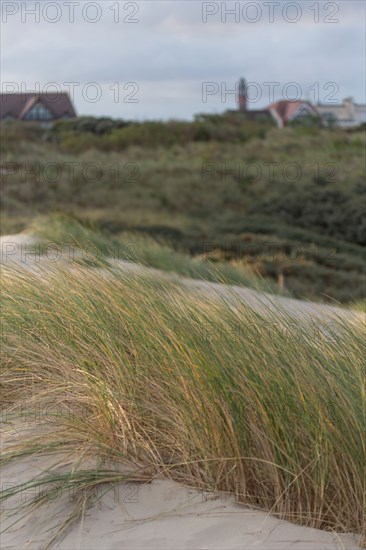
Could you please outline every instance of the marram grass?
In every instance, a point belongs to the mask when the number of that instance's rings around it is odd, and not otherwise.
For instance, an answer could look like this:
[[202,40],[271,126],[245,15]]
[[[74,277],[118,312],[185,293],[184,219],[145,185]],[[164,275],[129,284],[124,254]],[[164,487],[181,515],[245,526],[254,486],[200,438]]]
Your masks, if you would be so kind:
[[[236,299],[234,306],[218,297],[204,300],[175,284],[105,269],[76,269],[56,269],[38,274],[4,269],[2,285],[3,345],[1,386],[8,423],[19,421],[19,416],[47,410],[47,415],[41,415],[37,432],[12,443],[3,453],[3,462],[56,451],[73,457],[74,465],[69,474],[53,472],[37,479],[40,484],[75,484],[83,494],[82,510],[92,486],[124,477],[113,468],[108,473],[105,464],[128,465],[141,480],[163,475],[198,488],[231,492],[243,503],[267,510],[281,518],[317,528],[361,534],[361,544],[365,544],[366,498],[366,405],[364,345],[364,326],[339,324],[336,337],[329,338],[320,328],[305,324],[295,339],[282,326],[295,323],[282,312],[261,317]],[[86,457],[95,458],[100,466],[88,473],[77,466]],[[4,492],[3,498],[13,497],[13,490]]]
[[[139,264],[165,272],[174,273],[184,277],[239,285],[270,293],[280,293],[278,286],[271,280],[262,278],[250,264],[231,263],[223,261],[212,262],[204,253],[195,257],[190,256],[182,251],[175,250],[169,244],[141,234],[125,232],[117,238],[103,233],[94,227],[89,227],[74,217],[60,213],[54,213],[50,215],[36,217],[28,229],[28,233],[35,239],[34,248],[37,254],[47,253],[49,247],[52,256],[52,247],[56,246],[54,253],[61,250],[61,257],[69,263],[76,263],[76,257],[80,264],[95,266],[100,265],[104,262],[110,264],[110,259],[133,262]],[[67,252],[71,249],[73,253]]]

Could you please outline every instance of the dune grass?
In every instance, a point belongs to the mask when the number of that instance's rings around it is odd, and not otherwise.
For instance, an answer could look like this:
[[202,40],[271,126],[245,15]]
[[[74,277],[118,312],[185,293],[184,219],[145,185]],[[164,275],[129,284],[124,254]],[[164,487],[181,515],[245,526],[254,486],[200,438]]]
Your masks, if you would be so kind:
[[[329,530],[360,533],[361,545],[366,543],[365,521],[366,405],[364,349],[364,326],[349,326],[338,321],[337,337],[331,338],[310,323],[303,325],[296,337],[283,327],[296,323],[283,311],[261,317],[235,298],[235,303],[218,299],[204,300],[176,284],[136,275],[126,275],[115,269],[63,269],[59,266],[40,274],[4,269],[2,289],[3,323],[2,393],[9,426],[21,422],[25,412],[39,411],[35,432],[10,443],[3,454],[2,464],[28,456],[66,454],[71,464],[67,472],[55,469],[29,482],[34,485],[76,487],[78,496],[70,519],[60,527],[61,531],[79,516],[97,485],[124,480],[126,466],[134,479],[146,480],[162,475],[198,488],[232,492],[238,501],[265,510],[296,523]],[[85,470],[81,462],[90,456],[98,465]],[[49,502],[43,498],[26,503],[36,508]],[[12,488],[2,493],[5,500],[22,488]]]
[[[255,270],[275,285],[280,274],[284,276],[286,289],[296,298],[348,304],[366,298],[364,247],[366,243],[366,226],[364,222],[366,199],[364,160],[365,132],[361,129],[354,131],[301,128],[269,129],[244,122],[235,115],[212,116],[190,123],[146,123],[123,126],[104,119],[68,121],[50,131],[12,123],[2,124],[0,176],[2,180],[2,211],[0,230],[3,235],[22,232],[37,216],[59,211],[75,215],[86,223],[90,222],[117,238],[126,231],[167,239],[174,249],[196,256],[210,248],[226,261],[241,260],[243,270]],[[206,129],[202,135],[202,122]]]
[[174,249],[169,243],[161,239],[154,239],[146,235],[130,232],[124,232],[117,237],[103,233],[95,227],[83,223],[75,217],[63,214],[53,214],[53,215],[37,217],[30,226],[28,232],[38,241],[38,250],[52,253],[52,245],[54,244],[65,250],[70,250],[71,245],[77,254],[62,254],[67,260],[75,258],[80,262],[94,266],[99,264],[103,258],[108,263],[108,259],[127,261],[141,264],[146,267],[153,268],[191,278],[244,286],[271,293],[281,293],[277,284],[262,277],[250,266],[237,262],[212,261],[203,254],[193,257],[182,251]]
[[362,300],[355,302],[352,304],[351,305],[352,309],[365,313],[366,313],[366,300]]

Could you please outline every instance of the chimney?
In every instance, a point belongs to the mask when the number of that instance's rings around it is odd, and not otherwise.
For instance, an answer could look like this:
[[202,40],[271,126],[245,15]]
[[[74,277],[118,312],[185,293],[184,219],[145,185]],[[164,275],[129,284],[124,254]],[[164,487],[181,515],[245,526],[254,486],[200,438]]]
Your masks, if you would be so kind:
[[244,78],[241,78],[239,82],[239,92],[238,97],[239,111],[244,112],[248,111],[247,110],[247,87],[246,82]]

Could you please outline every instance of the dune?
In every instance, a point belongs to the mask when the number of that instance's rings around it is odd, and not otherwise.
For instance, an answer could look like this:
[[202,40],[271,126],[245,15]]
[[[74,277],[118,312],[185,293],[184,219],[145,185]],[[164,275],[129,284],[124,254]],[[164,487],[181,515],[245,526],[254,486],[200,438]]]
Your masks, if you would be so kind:
[[[340,319],[357,322],[365,319],[365,315],[360,312],[334,305],[321,304],[282,296],[259,291],[241,286],[230,284],[230,285],[183,277],[171,272],[167,272],[128,261],[108,259],[113,265],[128,273],[151,275],[169,281],[178,281],[186,287],[188,291],[196,292],[200,297],[205,297],[209,300],[219,297],[227,301],[235,303],[238,298],[259,313],[266,316],[276,314],[280,311],[286,312],[298,320],[315,320],[323,322]],[[37,268],[45,269],[54,267],[57,262],[44,256],[35,255],[32,245],[37,242],[35,238],[25,233],[0,237],[1,258],[0,263],[8,267],[15,266],[31,270],[37,274]],[[76,267],[66,253],[60,257],[59,262],[70,267]],[[78,256],[73,254],[73,260]]]
[[[62,535],[53,540],[59,524],[65,524],[72,513],[76,495],[69,490],[38,509],[24,515],[25,504],[38,495],[33,488],[24,489],[9,499],[2,508],[3,515],[1,545],[2,550],[53,548],[68,550],[81,549],[97,550],[142,549],[209,549],[226,550],[235,549],[258,550],[354,550],[359,547],[359,536],[352,533],[338,533],[297,525],[281,519],[267,512],[249,507],[236,501],[233,495],[216,492],[208,492],[180,484],[167,478],[159,477],[150,482],[134,481],[103,486],[96,502],[91,506],[86,506],[81,517],[71,523]],[[361,315],[343,309],[286,298],[266,295],[246,288],[233,287],[200,281],[184,280],[187,290],[198,293],[208,300],[215,294],[228,301],[233,291],[254,309],[265,312],[274,310],[280,306],[296,317],[359,319]],[[54,469],[55,461],[67,468],[73,461],[68,457],[38,454],[34,453],[31,457],[21,458],[4,466],[1,473],[2,489],[25,484],[36,476]],[[19,254],[22,243],[33,244],[24,236],[2,237],[1,244],[13,243],[12,263],[35,269],[36,265],[28,261],[24,265]],[[140,266],[124,264],[125,268],[142,270]],[[22,437],[18,430],[14,437]],[[5,426],[9,427],[5,417]]]
[[[54,548],[66,550],[120,550],[125,549],[176,550],[181,549],[256,550],[352,550],[358,548],[357,536],[350,534],[339,534],[296,525],[279,519],[265,512],[252,509],[236,502],[231,495],[196,490],[166,479],[157,479],[149,483],[120,483],[108,489],[93,507],[85,511],[84,517],[74,523],[64,537],[47,546],[53,527],[66,519],[71,507],[72,494],[66,494],[57,499],[57,503],[51,501],[47,510],[43,509],[25,518],[9,516],[9,508],[18,503],[12,502],[7,503],[3,528],[11,527],[1,535],[1,550]],[[50,468],[50,458],[38,457],[19,461],[2,469],[2,485],[25,483],[31,477]],[[24,503],[35,495],[31,488],[16,497]]]

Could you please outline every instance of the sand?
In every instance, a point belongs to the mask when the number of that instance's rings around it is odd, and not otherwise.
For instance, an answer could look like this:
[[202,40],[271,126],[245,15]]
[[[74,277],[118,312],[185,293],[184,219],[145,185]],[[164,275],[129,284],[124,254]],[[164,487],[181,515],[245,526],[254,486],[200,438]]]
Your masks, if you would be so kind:
[[[357,536],[350,534],[338,534],[296,525],[276,518],[264,512],[251,509],[235,502],[233,498],[224,494],[198,491],[168,480],[160,479],[147,483],[117,484],[101,497],[99,502],[85,512],[84,517],[73,525],[61,540],[52,543],[50,547],[67,550],[82,549],[94,550],[145,549],[155,550],[166,549],[214,549],[227,550],[234,549],[257,550],[321,550],[357,549]],[[50,528],[65,518],[72,508],[72,494],[60,494],[60,499],[50,503],[42,510],[15,525],[1,536],[1,549],[45,549],[51,533]],[[50,457],[26,458],[2,469],[2,484],[23,483],[50,465]],[[14,522],[17,516],[6,519],[10,507],[35,496],[34,491],[29,490],[5,504],[3,528]]]
[[[213,300],[222,299],[228,304],[232,304],[234,308],[238,306],[238,300],[264,316],[272,318],[275,314],[280,322],[280,312],[284,313],[285,317],[291,316],[298,321],[308,321],[320,323],[319,329],[325,333],[334,331],[333,321],[340,321],[354,322],[365,321],[365,314],[348,308],[311,302],[257,291],[256,290],[235,285],[229,285],[185,278],[170,272],[166,272],[125,261],[109,259],[110,263],[127,273],[154,276],[164,280],[181,283],[190,293],[195,293],[202,299]],[[74,261],[78,256],[77,252],[60,254],[57,260],[53,259],[52,254],[58,255],[50,248],[50,257],[34,254],[31,246],[36,244],[36,239],[25,233],[0,237],[0,247],[1,251],[0,260],[1,265],[9,269],[13,267],[40,273],[47,268],[53,269],[58,266],[81,270],[83,269]]]
[[[102,496],[96,505],[86,510],[83,518],[72,525],[63,538],[53,543],[50,547],[67,550],[82,549],[122,549],[159,549],[282,550],[349,550],[358,548],[358,537],[352,534],[338,534],[296,525],[276,518],[264,512],[251,509],[235,502],[233,498],[223,494],[202,492],[165,479],[159,479],[150,483],[136,484],[117,484]],[[42,510],[22,520],[17,514],[10,517],[10,508],[25,502],[35,496],[34,491],[24,491],[3,505],[3,527],[5,531],[1,537],[1,550],[30,548],[39,550],[46,547],[53,528],[67,517],[73,507],[71,494],[62,494],[58,500],[50,503]],[[311,304],[286,298],[267,296],[248,289],[195,281],[189,281],[189,288],[209,296],[218,292],[226,297],[234,291],[247,303],[253,307],[266,310],[281,306],[299,316],[306,314],[311,318],[351,318],[358,315],[340,308]],[[38,456],[21,460],[2,468],[1,475],[2,489],[24,483],[51,466],[55,458]],[[1,242],[4,253],[7,241],[13,243],[13,251],[23,243],[31,244],[25,235],[2,237]],[[20,253],[15,253],[9,261],[2,262],[37,270],[28,255],[26,262],[21,262]]]

